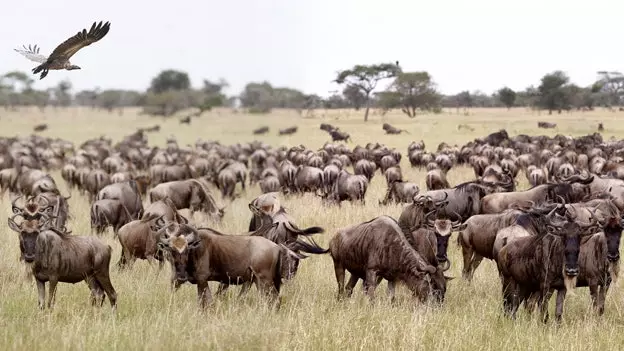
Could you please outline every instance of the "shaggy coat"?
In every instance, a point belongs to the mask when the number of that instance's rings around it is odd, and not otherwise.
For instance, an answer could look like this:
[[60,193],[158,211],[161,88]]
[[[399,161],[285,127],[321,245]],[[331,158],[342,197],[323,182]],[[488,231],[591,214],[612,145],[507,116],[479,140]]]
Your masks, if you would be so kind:
[[153,202],[169,198],[172,202],[176,209],[189,209],[191,218],[195,211],[200,211],[209,215],[215,220],[220,221],[224,214],[223,209],[218,208],[214,199],[207,188],[199,181],[195,179],[184,180],[169,182],[160,184],[150,190],[149,194],[150,202]]
[[35,220],[24,220],[19,226],[14,220],[15,216],[8,220],[9,228],[19,233],[20,243],[20,250],[26,262],[31,265],[33,275],[37,283],[38,297],[38,304],[41,309],[45,308],[45,283],[49,282],[48,308],[53,307],[57,283],[61,282],[74,284],[82,281],[86,281],[91,291],[92,304],[103,304],[105,292],[108,297],[111,305],[115,309],[117,297],[109,277],[109,270],[112,248],[102,242],[98,238],[90,236],[74,236],[51,227],[43,221]]
[[389,216],[381,216],[366,222],[340,229],[330,242],[329,250],[334,263],[335,274],[338,285],[338,298],[345,296],[345,271],[352,273],[347,288],[346,295],[350,296],[358,279],[362,279],[368,296],[373,299],[378,277],[388,281],[391,297],[394,298],[394,282],[399,281],[404,282],[414,295],[422,301],[427,299],[431,291],[431,286],[430,282],[437,269],[425,261],[421,255],[410,246],[396,221]]

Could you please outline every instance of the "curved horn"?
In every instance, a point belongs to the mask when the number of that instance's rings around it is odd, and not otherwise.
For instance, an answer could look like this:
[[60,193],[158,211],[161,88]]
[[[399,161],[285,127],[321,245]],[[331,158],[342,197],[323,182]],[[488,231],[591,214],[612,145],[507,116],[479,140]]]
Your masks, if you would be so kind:
[[12,209],[13,213],[18,214],[19,214],[23,213],[23,209],[16,205],[17,200],[23,197],[23,195],[18,195],[12,202]]

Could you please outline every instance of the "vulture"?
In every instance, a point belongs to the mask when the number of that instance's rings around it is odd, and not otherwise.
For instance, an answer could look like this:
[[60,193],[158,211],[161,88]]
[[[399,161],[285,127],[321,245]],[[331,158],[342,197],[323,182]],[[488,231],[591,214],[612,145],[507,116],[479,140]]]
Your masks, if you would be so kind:
[[36,67],[31,71],[35,74],[41,72],[40,80],[47,76],[49,70],[70,70],[81,69],[81,67],[72,64],[69,60],[74,54],[82,48],[100,40],[109,32],[110,26],[109,22],[103,23],[105,24],[94,22],[89,31],[84,29],[57,46],[48,58],[39,53],[40,49],[37,45],[26,47],[24,44],[23,49],[13,49],[32,61],[40,63],[40,65]]

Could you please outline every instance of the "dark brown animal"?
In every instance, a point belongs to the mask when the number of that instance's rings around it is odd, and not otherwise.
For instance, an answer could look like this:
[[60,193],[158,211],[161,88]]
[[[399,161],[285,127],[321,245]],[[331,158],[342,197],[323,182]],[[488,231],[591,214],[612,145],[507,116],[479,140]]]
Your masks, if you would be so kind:
[[298,128],[297,126],[292,126],[294,127],[290,127],[282,129],[279,130],[278,135],[291,135],[297,132]]
[[550,223],[546,226],[547,232],[552,235],[546,235],[546,231],[541,231],[536,235],[520,238],[503,246],[498,255],[498,268],[503,284],[503,304],[505,313],[514,318],[520,303],[532,294],[537,295],[537,303],[541,311],[542,320],[547,321],[548,317],[548,302],[554,290],[557,289],[556,319],[560,322],[563,311],[563,305],[566,292],[573,289],[576,285],[576,279],[579,272],[579,267],[578,263],[580,250],[581,236],[598,228],[596,222],[581,225],[574,221],[564,221],[549,219]]
[[174,289],[178,289],[180,285],[186,282],[197,285],[199,306],[203,308],[212,302],[212,295],[208,286],[208,281],[217,281],[223,284],[232,285],[243,284],[241,294],[246,293],[254,282],[258,289],[265,294],[270,296],[271,300],[279,305],[279,293],[281,286],[281,252],[284,248],[260,236],[232,235],[226,235],[208,228],[196,229],[188,225],[166,224],[165,229],[165,235],[160,240],[160,246],[171,265],[172,271],[172,285]]
[[263,126],[258,128],[254,130],[253,129],[253,134],[256,135],[262,135],[267,133],[268,131],[269,133],[269,127],[267,126]]
[[426,182],[427,190],[434,190],[447,189],[451,187],[447,180],[444,172],[440,169],[435,169],[428,172],[426,176]]
[[145,184],[143,183],[143,179],[137,179],[124,182],[110,184],[104,187],[97,193],[96,200],[111,199],[118,200],[129,212],[132,219],[142,218],[144,210],[141,197],[141,189],[144,189]]
[[18,225],[14,220],[19,215],[15,215],[8,220],[9,229],[19,233],[20,243],[20,250],[26,262],[31,265],[33,274],[37,284],[39,309],[45,309],[45,283],[49,282],[48,308],[52,308],[54,304],[57,282],[72,283],[86,281],[91,291],[91,301],[93,305],[98,304],[102,306],[105,292],[114,310],[116,305],[117,295],[110,280],[109,270],[112,248],[102,242],[98,238],[90,236],[74,236],[50,226],[48,217],[41,220],[25,220]]
[[195,211],[200,211],[210,216],[216,221],[220,221],[224,214],[223,208],[217,207],[216,203],[209,191],[207,187],[198,180],[194,179],[186,179],[177,181],[162,183],[153,188],[149,192],[150,203],[168,198],[170,198],[176,209],[189,209],[191,218],[193,217]]
[[48,124],[43,123],[45,124],[40,124],[36,125],[33,127],[33,131],[37,132],[41,132],[47,130],[48,128]]
[[113,199],[102,199],[100,200],[96,200],[91,206],[90,217],[91,229],[95,231],[96,234],[102,234],[108,226],[112,226],[113,228],[114,235],[117,236],[118,232],[121,227],[134,219],[128,210],[119,200]]
[[541,121],[537,123],[538,128],[540,128],[549,129],[554,128],[558,125],[555,123],[545,122]]
[[[388,281],[391,299],[394,299],[394,287],[396,281],[403,281],[419,301],[426,301],[432,291],[432,283],[427,278],[427,274],[433,279],[438,270],[426,262],[421,255],[410,246],[395,220],[387,216],[381,216],[366,222],[340,229],[330,242],[329,250],[334,263],[334,267],[338,288],[338,297],[351,296],[354,287],[359,279],[363,280],[366,293],[372,301],[378,277]],[[345,271],[349,271],[351,276],[345,290]],[[446,287],[446,279],[442,278],[444,288]]]

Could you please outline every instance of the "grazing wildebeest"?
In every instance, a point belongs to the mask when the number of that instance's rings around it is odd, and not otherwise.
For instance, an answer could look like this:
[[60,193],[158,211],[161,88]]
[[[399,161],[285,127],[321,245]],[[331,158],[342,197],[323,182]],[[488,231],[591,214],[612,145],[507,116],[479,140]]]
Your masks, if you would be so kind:
[[33,127],[33,131],[37,132],[41,132],[47,130],[48,128],[48,124],[43,123],[45,124],[40,124],[36,125]]
[[223,284],[232,285],[243,284],[241,294],[246,293],[253,282],[261,292],[270,296],[272,301],[279,305],[279,293],[281,285],[281,250],[287,250],[288,254],[294,255],[301,259],[305,257],[296,254],[284,247],[280,246],[261,236],[231,235],[226,235],[209,228],[196,229],[186,224],[166,223],[164,227],[165,231],[159,242],[159,247],[164,251],[172,269],[172,286],[175,291],[180,285],[186,282],[197,285],[199,306],[203,308],[212,302],[212,296],[207,281],[217,281]]
[[297,126],[293,126],[291,127],[290,127],[282,129],[279,130],[278,135],[291,135],[297,132],[298,128]]
[[352,201],[360,201],[363,205],[365,202],[365,195],[368,188],[368,181],[366,177],[362,175],[353,175],[342,169],[338,176],[330,194],[326,197],[328,201],[339,204],[343,201],[347,200]]
[[497,264],[503,284],[503,304],[505,313],[514,318],[520,303],[532,295],[537,296],[537,303],[540,308],[542,320],[547,322],[548,316],[548,302],[555,289],[557,289],[556,320],[560,322],[563,311],[563,307],[566,291],[574,289],[579,271],[579,266],[578,262],[582,235],[593,234],[598,227],[596,219],[588,224],[580,224],[575,221],[561,220],[550,216],[545,231],[543,228],[535,235],[524,236],[506,244],[499,250]]
[[350,139],[350,135],[347,133],[337,129],[329,131],[330,136],[332,137],[332,141],[347,141],[347,143]]
[[382,125],[382,129],[387,133],[385,134],[399,134],[403,132],[409,134],[409,132],[405,130],[401,129],[399,129],[387,123],[385,123]]
[[94,200],[113,199],[118,200],[129,212],[133,219],[137,219],[143,216],[143,206],[141,196],[141,192],[139,186],[143,183],[138,180],[130,180],[125,182],[109,184],[100,190]]
[[49,282],[48,308],[52,308],[54,304],[57,282],[74,283],[86,281],[91,291],[91,301],[94,306],[97,302],[101,307],[104,300],[104,292],[108,296],[111,306],[115,309],[117,296],[110,280],[109,270],[112,248],[95,237],[89,236],[75,236],[50,225],[50,218],[46,217],[30,220],[25,220],[18,224],[14,220],[20,214],[16,214],[7,220],[9,228],[19,234],[20,244],[20,250],[26,263],[30,264],[37,284],[39,308],[45,309],[45,283]]
[[399,203],[412,203],[415,196],[419,193],[420,189],[416,183],[400,181],[395,181],[389,184],[385,196],[383,200],[379,202],[382,206],[392,202]]
[[422,302],[426,301],[432,291],[437,291],[436,296],[443,296],[446,289],[446,279],[439,269],[427,263],[423,258],[408,242],[395,220],[387,216],[381,216],[360,224],[353,225],[339,230],[337,234],[330,241],[329,250],[334,263],[334,267],[338,288],[338,298],[345,297],[345,270],[350,272],[351,276],[346,287],[346,297],[351,296],[353,289],[359,279],[363,280],[366,293],[372,301],[379,277],[388,281],[388,289],[392,300],[394,300],[394,289],[396,281],[403,281],[412,292],[413,296],[418,298]]
[[153,188],[149,192],[150,202],[154,202],[159,200],[163,200],[167,198],[171,199],[176,209],[189,209],[191,218],[193,217],[195,211],[200,211],[210,216],[213,220],[220,221],[224,214],[223,208],[219,208],[206,186],[196,179],[182,180],[162,183]]
[[187,117],[183,117],[179,119],[179,123],[182,124],[189,124],[190,126],[191,120],[191,116],[185,116]]
[[423,257],[429,264],[439,267],[444,271],[449,269],[451,263],[447,255],[448,243],[453,231],[457,230],[461,224],[461,218],[453,222],[448,218],[447,214],[442,211],[433,210],[425,216],[425,225],[413,231],[410,236],[407,236],[408,241]]
[[262,135],[267,133],[268,131],[269,133],[269,127],[267,126],[263,126],[258,128],[254,130],[253,129],[253,134],[256,135]]
[[108,226],[112,226],[113,228],[114,235],[117,236],[119,229],[124,225],[135,219],[132,216],[126,207],[118,199],[102,199],[100,200],[96,200],[91,206],[90,217],[91,229],[95,231],[96,234],[102,234]]
[[433,190],[447,189],[451,187],[447,180],[444,172],[440,169],[435,169],[428,172],[426,176],[426,185],[428,191]]
[[557,125],[558,124],[554,123],[540,121],[537,124],[538,128],[542,128],[547,129],[555,128]]

